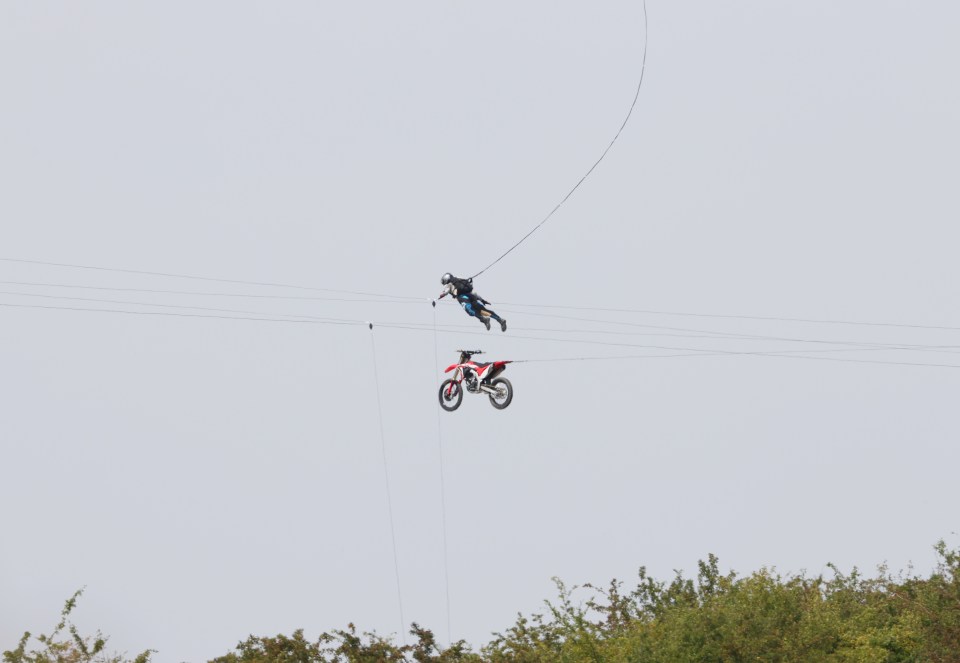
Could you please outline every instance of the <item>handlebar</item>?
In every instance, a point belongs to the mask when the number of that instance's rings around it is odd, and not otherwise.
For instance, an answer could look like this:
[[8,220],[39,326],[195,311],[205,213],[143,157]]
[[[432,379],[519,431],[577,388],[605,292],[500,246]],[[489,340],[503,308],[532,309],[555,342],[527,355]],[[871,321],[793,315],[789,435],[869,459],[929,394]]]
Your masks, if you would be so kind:
[[458,353],[472,355],[483,354],[483,350],[457,350]]

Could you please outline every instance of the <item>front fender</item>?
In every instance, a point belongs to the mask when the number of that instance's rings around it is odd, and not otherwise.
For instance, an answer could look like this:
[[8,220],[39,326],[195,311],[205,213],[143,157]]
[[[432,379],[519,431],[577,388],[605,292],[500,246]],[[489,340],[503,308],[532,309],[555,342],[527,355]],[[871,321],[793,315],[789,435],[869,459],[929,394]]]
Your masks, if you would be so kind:
[[454,370],[458,368],[459,364],[454,364],[446,368],[444,372],[447,373]]

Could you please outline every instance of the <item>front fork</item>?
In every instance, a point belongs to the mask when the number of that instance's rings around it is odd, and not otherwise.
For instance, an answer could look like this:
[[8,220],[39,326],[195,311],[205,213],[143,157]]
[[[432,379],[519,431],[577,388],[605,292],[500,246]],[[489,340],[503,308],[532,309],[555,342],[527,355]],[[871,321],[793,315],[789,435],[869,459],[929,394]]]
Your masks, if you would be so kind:
[[[467,376],[466,370],[465,372],[462,367],[458,366],[456,371],[453,375],[453,381],[462,387],[463,383]],[[453,384],[452,382],[448,388],[447,386],[447,395],[453,394]]]
[[454,382],[448,385],[447,392],[448,397],[452,395],[453,391],[453,384],[455,383],[461,386],[464,378],[463,369],[458,367],[452,378]]

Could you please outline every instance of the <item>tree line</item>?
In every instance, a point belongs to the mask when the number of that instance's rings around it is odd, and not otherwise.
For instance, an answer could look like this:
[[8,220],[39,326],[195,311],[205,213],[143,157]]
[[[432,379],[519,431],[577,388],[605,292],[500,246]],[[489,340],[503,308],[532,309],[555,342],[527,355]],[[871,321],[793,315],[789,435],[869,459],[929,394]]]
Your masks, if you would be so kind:
[[[515,623],[476,648],[461,640],[443,647],[428,628],[411,624],[411,644],[398,644],[393,638],[358,630],[353,624],[308,639],[302,630],[271,636],[251,636],[209,663],[379,663],[416,661],[422,663],[562,663],[597,662],[630,663],[960,663],[960,553],[939,542],[935,547],[939,562],[928,576],[891,572],[883,566],[868,578],[855,569],[847,575],[831,564],[827,575],[783,574],[764,568],[743,577],[732,571],[721,572],[715,555],[699,562],[695,578],[678,573],[669,580],[656,580],[642,567],[631,587],[615,579],[605,586],[568,586],[556,579],[557,594],[539,614],[518,615]],[[3,663],[148,663],[155,651],[147,649],[134,657],[107,652],[107,638],[100,633],[83,636],[69,619],[81,592],[67,600],[56,627],[48,634],[25,633],[12,649],[3,652]]]

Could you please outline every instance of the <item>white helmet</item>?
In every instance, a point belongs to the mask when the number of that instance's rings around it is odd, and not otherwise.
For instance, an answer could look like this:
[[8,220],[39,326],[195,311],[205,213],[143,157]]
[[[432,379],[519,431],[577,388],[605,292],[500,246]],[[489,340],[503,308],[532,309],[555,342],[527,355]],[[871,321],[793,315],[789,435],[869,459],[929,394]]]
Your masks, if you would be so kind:
[[442,276],[441,281],[441,285],[446,285],[450,283],[451,282],[453,278],[452,274],[448,273],[446,273]]

